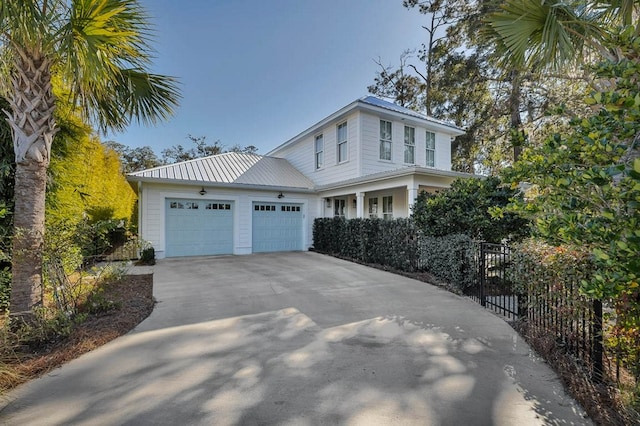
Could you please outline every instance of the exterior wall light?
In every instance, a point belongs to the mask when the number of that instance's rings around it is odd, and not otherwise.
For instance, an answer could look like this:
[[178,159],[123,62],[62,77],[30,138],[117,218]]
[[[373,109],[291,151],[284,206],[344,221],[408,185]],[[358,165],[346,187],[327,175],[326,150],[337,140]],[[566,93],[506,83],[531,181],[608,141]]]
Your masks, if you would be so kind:
[[203,196],[208,192],[203,188],[205,187],[202,187],[202,188],[199,192],[200,195]]
[[285,197],[283,193],[281,191],[277,196],[278,199],[281,199]]

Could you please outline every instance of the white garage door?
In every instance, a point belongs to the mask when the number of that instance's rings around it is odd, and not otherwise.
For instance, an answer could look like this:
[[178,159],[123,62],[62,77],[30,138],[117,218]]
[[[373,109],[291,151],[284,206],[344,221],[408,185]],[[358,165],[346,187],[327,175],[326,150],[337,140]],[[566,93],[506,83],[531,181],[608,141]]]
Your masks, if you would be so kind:
[[253,202],[252,235],[252,240],[253,252],[301,251],[303,247],[302,235],[303,223],[302,204],[276,203],[271,203]]
[[234,206],[233,201],[215,200],[166,199],[166,257],[209,255],[233,254],[233,210]]

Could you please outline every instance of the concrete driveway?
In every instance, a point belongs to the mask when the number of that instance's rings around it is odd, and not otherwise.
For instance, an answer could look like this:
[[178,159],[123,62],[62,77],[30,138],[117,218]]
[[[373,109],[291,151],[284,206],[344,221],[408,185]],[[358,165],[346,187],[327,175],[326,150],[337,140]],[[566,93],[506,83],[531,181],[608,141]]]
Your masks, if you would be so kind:
[[556,375],[545,365],[504,321],[467,299],[414,280],[314,253],[284,253],[276,254],[162,260],[154,268],[154,292],[159,302],[150,317],[128,334],[9,394],[0,413],[0,423],[10,425],[238,425],[570,425],[591,424],[577,404],[565,394]]

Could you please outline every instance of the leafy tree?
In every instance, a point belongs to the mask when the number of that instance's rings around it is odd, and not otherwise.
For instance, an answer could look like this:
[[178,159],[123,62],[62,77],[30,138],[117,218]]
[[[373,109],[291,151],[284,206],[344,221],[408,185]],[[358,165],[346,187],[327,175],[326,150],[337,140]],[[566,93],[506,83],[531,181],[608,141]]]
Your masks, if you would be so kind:
[[512,209],[535,220],[537,235],[554,244],[573,244],[590,247],[600,269],[593,281],[583,283],[584,292],[594,297],[618,299],[626,293],[637,293],[640,270],[640,135],[640,39],[630,28],[610,42],[628,57],[616,63],[605,61],[595,69],[600,82],[586,99],[593,112],[588,116],[573,121],[573,130],[565,135],[557,134],[546,140],[542,146],[525,150],[521,161],[505,172],[505,178],[514,183],[524,181],[531,185],[526,198]]
[[412,63],[414,58],[405,52],[398,67],[384,67],[379,60],[380,69],[369,91],[379,96],[390,98],[396,102],[465,128],[466,133],[456,138],[452,147],[453,168],[458,171],[492,173],[510,164],[527,141],[536,140],[561,126],[565,126],[567,122],[547,113],[555,107],[564,105],[569,111],[576,108],[577,94],[583,90],[584,82],[581,75],[544,74],[537,68],[522,69],[506,66],[501,62],[502,52],[496,37],[487,37],[485,32],[480,31],[485,25],[484,18],[495,10],[495,2],[479,0],[471,2],[458,0],[428,1],[407,0],[404,7],[415,8],[425,15],[426,41],[416,55],[417,63]]
[[227,152],[233,152],[251,154],[256,154],[258,150],[257,146],[251,145],[246,146],[244,147],[240,147],[242,146],[236,144],[227,150]]
[[51,163],[49,169],[49,183],[46,206],[47,218],[46,225],[65,222],[70,226],[76,225],[86,217],[93,221],[118,219],[128,221],[132,213],[135,195],[122,173],[120,161],[116,152],[103,145],[93,133],[92,129],[78,117],[67,114],[62,122],[62,130],[56,136],[51,155]]
[[162,161],[157,156],[151,147],[147,146],[132,148],[114,141],[109,141],[102,143],[108,148],[117,153],[122,164],[122,172],[125,174],[156,167],[163,165]]
[[374,80],[374,84],[368,87],[369,92],[378,96],[392,99],[400,106],[416,110],[421,110],[421,96],[425,89],[425,84],[422,79],[408,71],[408,60],[412,58],[412,50],[406,50],[400,55],[399,66],[395,69],[390,65],[384,66],[380,57],[376,62],[380,69],[376,74]]
[[420,228],[426,235],[438,237],[453,234],[465,234],[475,239],[498,243],[504,239],[516,240],[528,235],[529,225],[528,221],[512,213],[507,213],[498,218],[492,217],[491,210],[507,206],[516,195],[516,191],[503,186],[498,177],[490,177],[486,179],[457,179],[452,183],[450,188],[435,193],[421,192],[416,200],[412,213],[412,217]]
[[223,148],[219,140],[214,141],[213,144],[207,144],[205,136],[196,137],[191,135],[186,136],[195,146],[188,149],[179,144],[163,150],[162,153],[163,163],[168,164],[175,163],[218,154],[223,153]]
[[122,130],[134,119],[151,124],[170,115],[179,98],[175,79],[147,72],[151,60],[149,43],[150,33],[146,16],[137,0],[3,0],[0,6],[0,48],[5,59],[7,75],[0,79],[0,83],[9,103],[8,121],[12,128],[16,162],[14,227],[18,230],[13,241],[11,310],[12,314],[29,318],[42,299],[42,253],[44,229],[46,182],[52,144],[56,130],[56,108],[64,93],[54,96],[52,76],[56,75],[68,94],[64,101],[77,106],[82,115],[103,129]]

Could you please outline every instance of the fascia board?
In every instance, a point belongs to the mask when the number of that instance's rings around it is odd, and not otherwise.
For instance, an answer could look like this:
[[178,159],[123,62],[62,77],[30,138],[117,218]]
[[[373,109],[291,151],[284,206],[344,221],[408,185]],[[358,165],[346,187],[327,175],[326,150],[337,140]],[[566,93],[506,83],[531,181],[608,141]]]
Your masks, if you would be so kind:
[[407,167],[409,168],[400,169],[389,172],[385,172],[373,175],[353,179],[315,187],[317,192],[346,188],[351,186],[372,183],[394,179],[398,177],[414,175],[414,174],[425,175],[431,175],[441,177],[450,177],[454,178],[459,177],[469,178],[473,177],[478,178],[484,177],[476,175],[460,172],[440,170],[420,167]]
[[317,132],[319,129],[356,109],[359,103],[359,99],[344,107],[322,120],[280,145],[265,154],[268,156],[273,155],[274,152],[284,149],[302,139]]
[[430,120],[427,118],[422,118],[405,114],[382,107],[361,102],[360,107],[363,110],[369,111],[381,115],[394,118],[400,121],[410,124],[418,125],[443,132],[455,136],[459,136],[466,133],[464,130],[453,125],[444,124],[434,120]]
[[169,184],[173,184],[186,186],[201,187],[203,186],[230,189],[259,190],[270,190],[303,193],[315,193],[314,188],[293,187],[283,186],[267,185],[232,183],[209,182],[203,181],[182,180],[178,179],[164,179],[134,176],[128,174],[127,179],[130,182],[139,182],[156,184],[160,185]]

